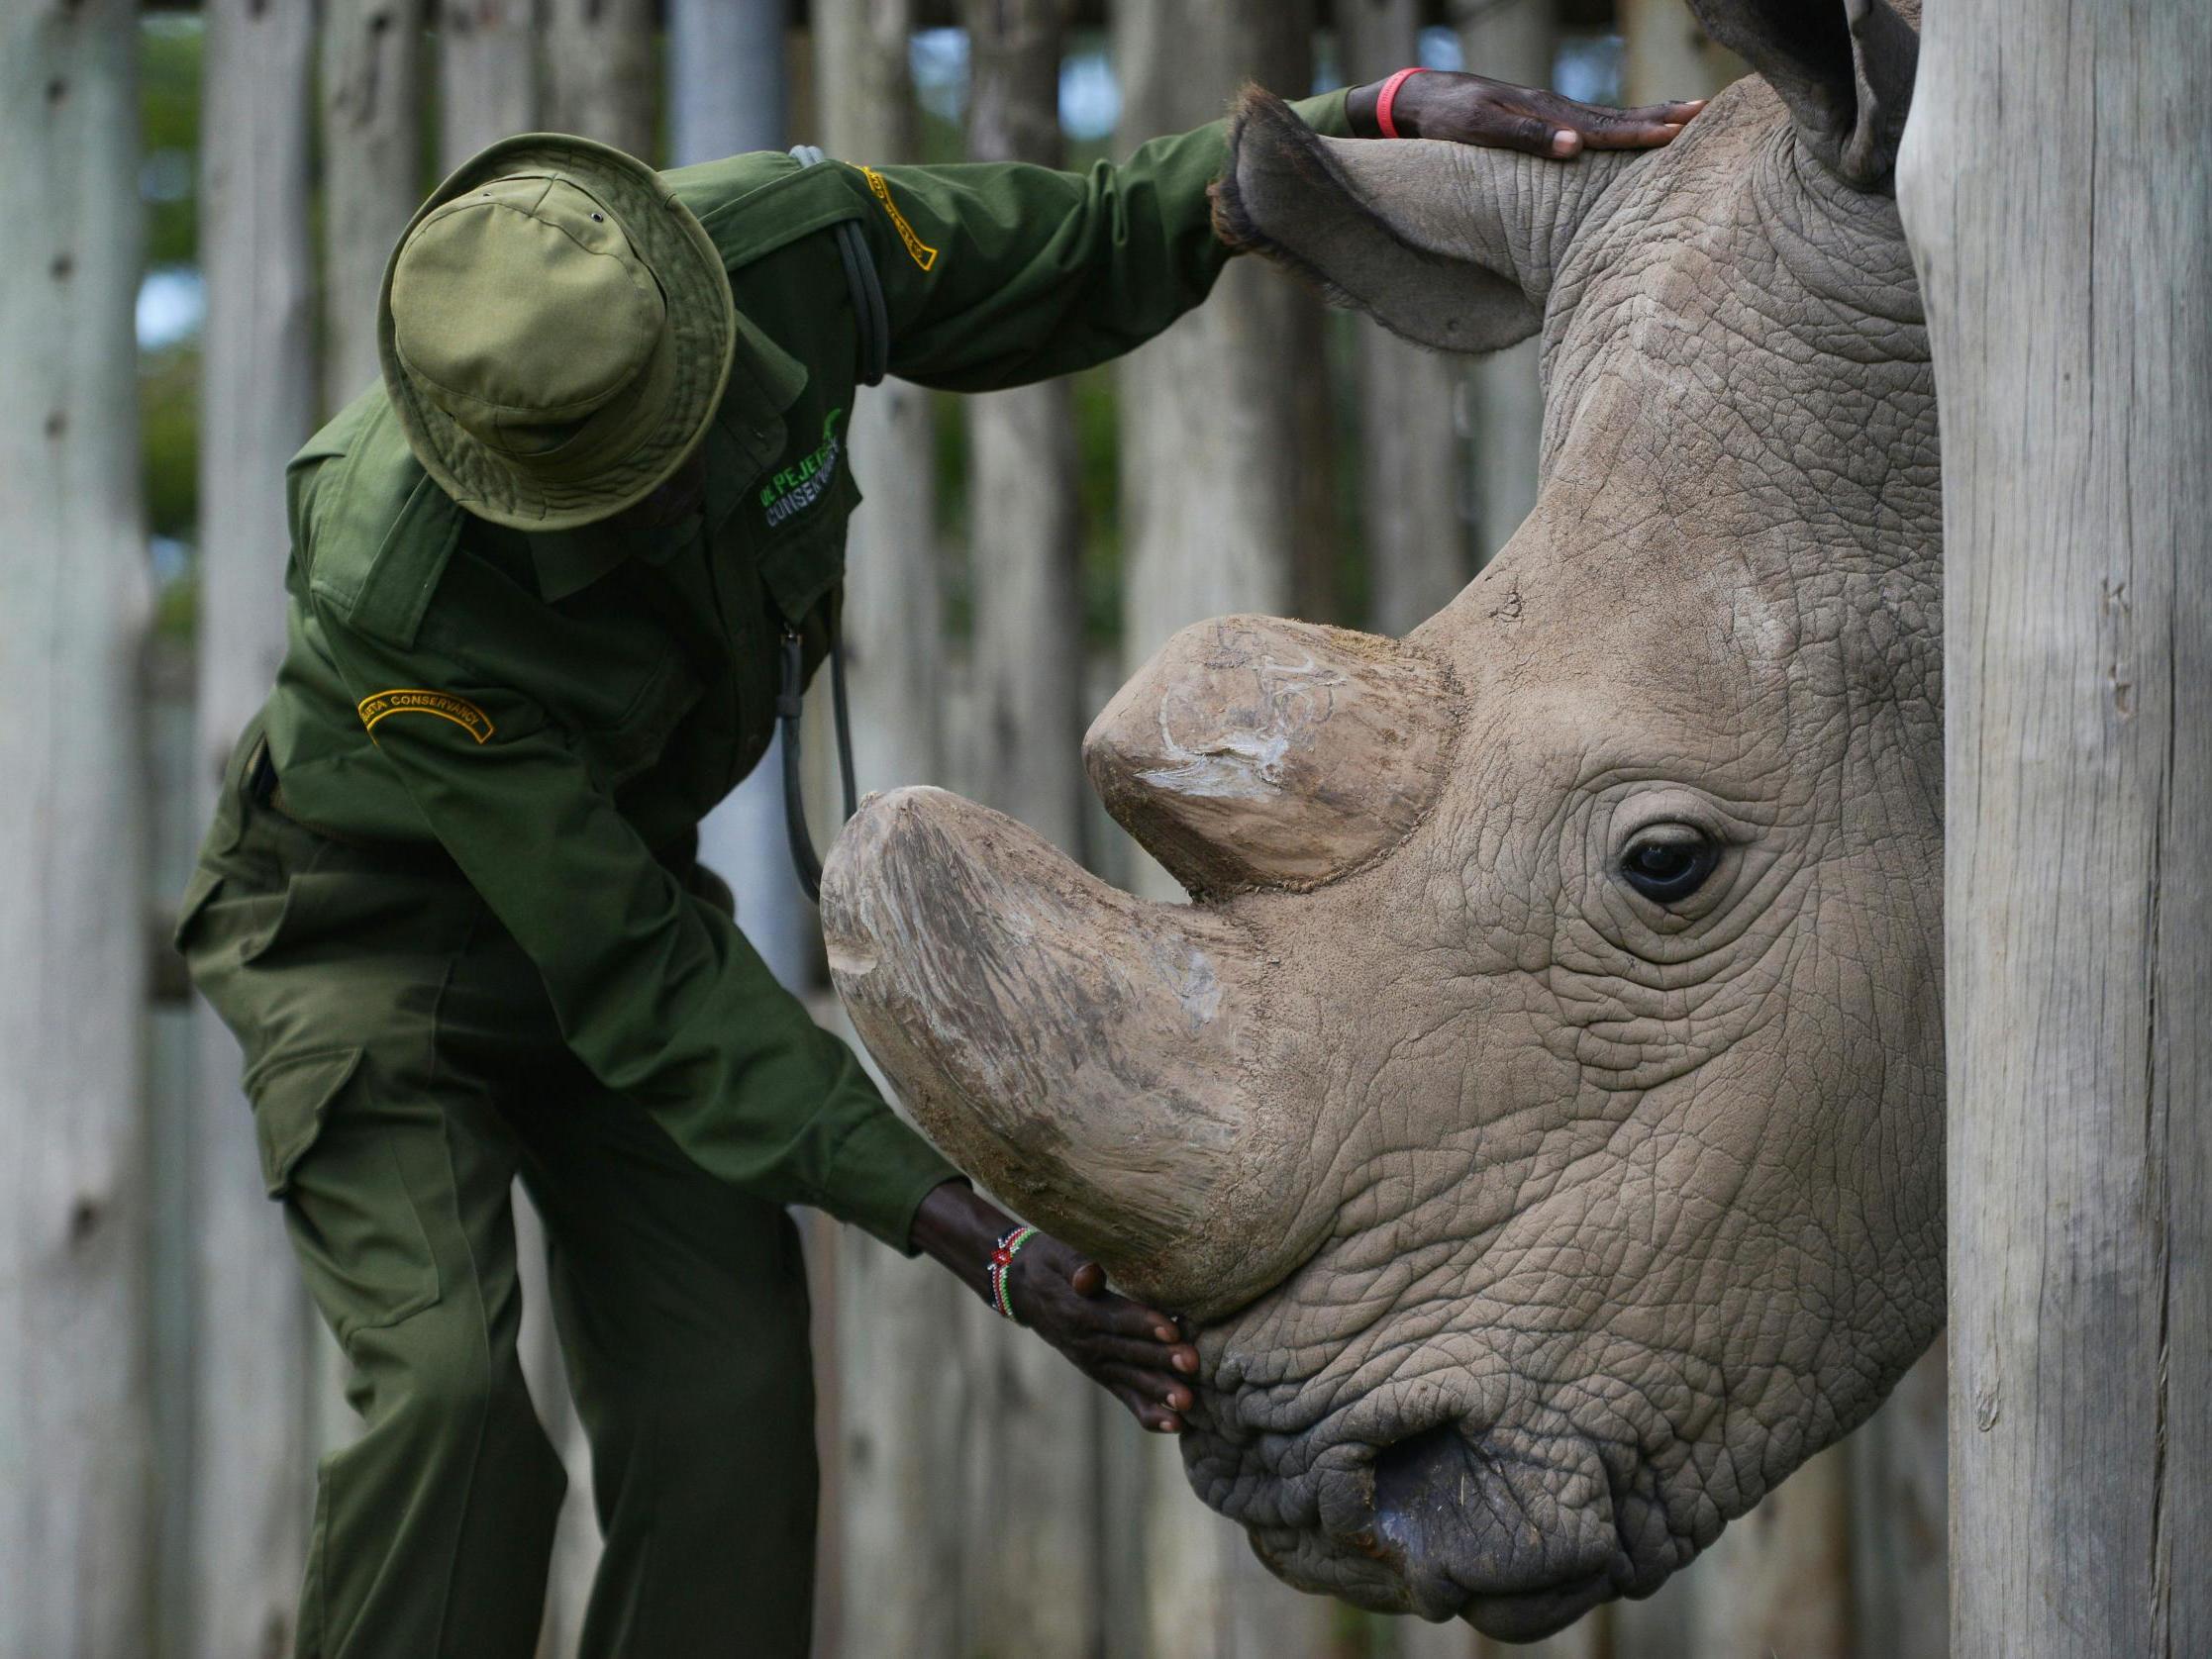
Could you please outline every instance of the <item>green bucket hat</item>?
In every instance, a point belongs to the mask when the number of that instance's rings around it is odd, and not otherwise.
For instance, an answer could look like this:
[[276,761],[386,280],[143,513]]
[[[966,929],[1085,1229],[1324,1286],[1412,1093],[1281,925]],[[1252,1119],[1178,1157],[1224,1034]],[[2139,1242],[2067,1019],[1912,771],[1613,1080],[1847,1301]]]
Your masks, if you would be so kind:
[[379,301],[378,343],[384,383],[414,455],[443,489],[469,512],[498,524],[531,531],[565,530],[604,519],[642,500],[679,468],[705,432],[729,380],[738,327],[727,271],[705,229],[647,165],[617,149],[578,138],[537,133],[495,143],[455,170],[413,218],[386,267]]

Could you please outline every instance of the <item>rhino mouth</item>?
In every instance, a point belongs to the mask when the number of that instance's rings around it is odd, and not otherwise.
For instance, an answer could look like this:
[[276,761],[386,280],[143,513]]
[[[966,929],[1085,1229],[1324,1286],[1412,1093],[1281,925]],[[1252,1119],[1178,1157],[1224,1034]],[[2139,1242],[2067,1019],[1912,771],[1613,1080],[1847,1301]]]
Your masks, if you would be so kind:
[[1382,1444],[1341,1438],[1326,1424],[1293,1439],[1239,1440],[1224,1436],[1209,1417],[1186,1437],[1185,1460],[1192,1485],[1211,1507],[1247,1527],[1257,1556],[1278,1577],[1301,1590],[1333,1595],[1373,1611],[1409,1613],[1437,1622],[1460,1617],[1494,1640],[1531,1641],[1559,1630],[1613,1596],[1647,1594],[1680,1564],[1671,1544],[1648,1562],[1633,1559],[1606,1460],[1594,1443],[1570,1432],[1534,1436],[1447,1421]]

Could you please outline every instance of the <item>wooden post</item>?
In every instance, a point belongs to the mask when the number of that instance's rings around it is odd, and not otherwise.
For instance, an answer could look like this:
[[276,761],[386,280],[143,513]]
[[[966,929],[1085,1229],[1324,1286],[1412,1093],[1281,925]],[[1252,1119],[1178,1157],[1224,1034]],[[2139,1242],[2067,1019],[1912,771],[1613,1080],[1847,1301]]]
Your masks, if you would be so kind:
[[[1368,623],[1377,632],[1401,635],[1443,607],[1473,574],[1468,523],[1461,513],[1466,445],[1461,434],[1461,404],[1468,375],[1465,363],[1405,342],[1370,322],[1359,322],[1357,339],[1360,443],[1357,455],[1370,601]],[[1336,0],[1335,15],[1343,72],[1354,85],[1375,80],[1418,60],[1420,8],[1415,0]]]
[[538,121],[538,0],[441,0],[437,17],[439,33],[439,153],[441,168],[450,169],[498,139],[537,129]]
[[388,255],[424,195],[423,74],[423,0],[324,0],[321,33],[321,154],[323,174],[323,410],[331,413],[377,381],[374,308]]
[[[1302,490],[1328,463],[1292,391],[1322,395],[1319,307],[1305,290],[1253,259],[1234,262],[1203,307],[1128,358],[1120,368],[1124,542],[1124,649],[1134,667],[1182,625],[1236,610],[1287,614],[1298,605]],[[1110,1651],[1142,1651],[1156,1659],[1323,1653],[1332,1645],[1333,1607],[1279,1585],[1255,1559],[1241,1529],[1207,1512],[1189,1491],[1173,1441],[1145,1437],[1123,1414],[1109,1420],[1108,1458],[1138,1463],[1144,1475],[1115,1483],[1135,1490],[1138,1509],[1115,1519],[1105,1600],[1113,1617],[1137,1609],[1139,1629],[1109,1632]],[[1269,0],[1233,0],[1196,10],[1178,0],[1117,0],[1110,10],[1123,97],[1119,150],[1219,117],[1246,78],[1299,96],[1311,85],[1312,7]],[[1156,896],[1181,898],[1180,889],[1147,858],[1138,885]]]
[[[1467,507],[1473,521],[1475,563],[1485,562],[1512,536],[1536,503],[1543,425],[1543,397],[1540,377],[1541,340],[1532,340],[1475,362],[1465,384],[1472,455]],[[1471,70],[1519,84],[1549,86],[1554,78],[1558,39],[1555,0],[1452,0],[1465,62]]]
[[2050,0],[1948,0],[1930,9],[1898,187],[1927,308],[1943,419],[1947,651],[1947,1016],[1952,1402],[1953,1650],[1957,1655],[2195,1654],[2212,1651],[2212,120],[2198,90],[2212,80],[2212,13],[2196,0],[2112,0],[2085,10]]
[[[839,1418],[834,1443],[842,1650],[949,1659],[960,1654],[966,1397],[965,1362],[955,1339],[972,1298],[940,1269],[904,1260],[849,1229],[832,1234]],[[851,673],[855,765],[863,791],[941,778],[942,611],[935,543],[935,475],[930,403],[920,388],[889,379],[858,394],[850,422],[850,461],[868,496],[851,522],[844,626]],[[810,137],[839,159],[855,162],[910,160],[918,143],[910,77],[911,0],[816,0],[811,13],[820,132]],[[926,1387],[917,1387],[912,1367],[922,1355],[931,1368]]]
[[[976,795],[1081,857],[1086,786],[1080,764],[1085,658],[1079,586],[1082,548],[1071,387],[1062,379],[967,399],[976,719],[969,724],[963,783]],[[972,1455],[965,1513],[983,1522],[992,1542],[968,1553],[963,1591],[969,1653],[1086,1653],[1100,1628],[1101,1544],[1095,1512],[1103,1397],[1046,1345],[1013,1330],[976,1303],[963,1310],[969,1368]],[[1064,156],[1057,109],[1065,0],[965,0],[971,58],[966,138],[971,158],[1060,165]]]
[[[784,0],[669,0],[667,52],[670,163],[684,165],[753,150],[784,147],[791,141]],[[799,992],[813,983],[820,954],[819,928],[811,906],[797,882],[786,847],[779,748],[772,746],[755,769],[700,826],[700,857],[728,881],[736,901],[738,919],[749,939],[784,985]]]
[[0,1653],[50,1659],[102,1659],[143,1650],[149,1624],[151,1514],[144,1085],[146,947],[140,882],[145,813],[138,665],[149,605],[140,500],[134,297],[140,273],[135,7],[124,0],[22,0],[0,10],[0,211],[15,255],[0,307],[0,353],[9,386],[0,413]]
[[1623,45],[1623,101],[1632,105],[1707,96],[1749,71],[1743,60],[1711,41],[1682,0],[1617,0]]
[[656,0],[546,0],[546,120],[551,130],[592,138],[637,156],[652,159],[655,142],[657,49]]
[[[267,694],[284,648],[284,573],[290,550],[284,492],[284,465],[315,426],[319,401],[313,337],[315,282],[309,214],[314,15],[306,8],[208,0],[202,85],[200,254],[208,295],[202,365],[195,797],[206,818],[236,738]],[[199,1063],[188,1170],[193,1292],[189,1566],[191,1611],[185,1652],[211,1659],[289,1647],[313,1509],[317,1338],[278,1212],[265,1193],[249,1111],[240,1093],[241,1054],[227,1027],[204,1006],[196,1014]]]

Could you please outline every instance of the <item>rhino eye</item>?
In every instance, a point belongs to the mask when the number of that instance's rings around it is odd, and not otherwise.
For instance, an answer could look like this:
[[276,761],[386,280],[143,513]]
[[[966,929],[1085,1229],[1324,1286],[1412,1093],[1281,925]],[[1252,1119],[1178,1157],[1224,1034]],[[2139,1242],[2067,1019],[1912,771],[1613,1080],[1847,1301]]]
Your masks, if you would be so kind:
[[1721,846],[1709,836],[1686,826],[1668,826],[1661,830],[1646,832],[1630,843],[1621,860],[1621,877],[1643,897],[1661,905],[1677,904],[1695,893],[1709,878],[1720,861]]

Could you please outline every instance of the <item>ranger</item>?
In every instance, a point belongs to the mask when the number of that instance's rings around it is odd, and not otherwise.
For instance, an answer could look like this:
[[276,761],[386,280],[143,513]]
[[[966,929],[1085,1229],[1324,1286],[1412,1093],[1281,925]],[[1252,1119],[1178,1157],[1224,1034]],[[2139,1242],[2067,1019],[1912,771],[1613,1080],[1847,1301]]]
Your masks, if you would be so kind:
[[[1206,193],[1225,156],[1218,123],[1080,175],[1016,164],[879,168],[757,153],[664,173],[585,140],[535,134],[497,144],[453,172],[412,221],[388,265],[379,314],[382,379],[310,440],[290,466],[289,646],[270,698],[240,739],[176,930],[194,978],[242,1041],[261,1164],[312,1294],[349,1358],[361,1436],[323,1461],[296,1648],[303,1659],[521,1659],[535,1650],[562,1469],[533,1411],[515,1349],[520,1307],[509,1192],[518,1174],[547,1222],[553,1313],[591,1450],[604,1556],[581,1642],[585,1656],[802,1655],[808,1646],[816,1493],[807,1302],[790,1204],[815,1205],[905,1252],[926,1251],[1115,1393],[1149,1428],[1176,1430],[1198,1357],[1168,1318],[1106,1292],[1100,1269],[995,1210],[886,1106],[856,1061],[765,970],[695,852],[697,824],[767,748],[786,654],[796,683],[824,659],[837,623],[846,522],[859,498],[846,442],[857,386],[886,371],[932,386],[980,391],[1061,374],[1130,350],[1203,298],[1224,263]],[[1443,137],[1553,153],[1666,142],[1695,106],[1605,112],[1470,76],[1436,73],[1308,100],[1299,111],[1325,134]]]

